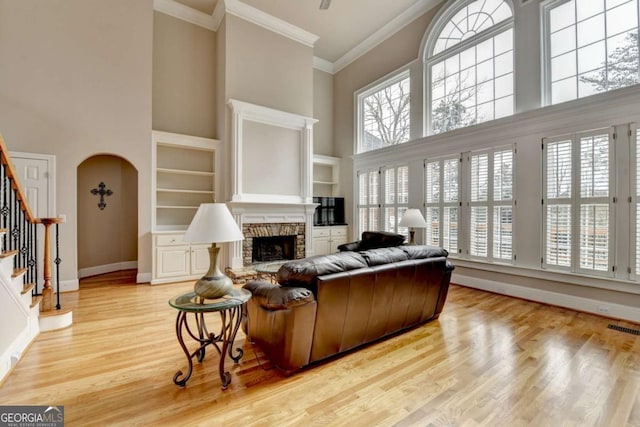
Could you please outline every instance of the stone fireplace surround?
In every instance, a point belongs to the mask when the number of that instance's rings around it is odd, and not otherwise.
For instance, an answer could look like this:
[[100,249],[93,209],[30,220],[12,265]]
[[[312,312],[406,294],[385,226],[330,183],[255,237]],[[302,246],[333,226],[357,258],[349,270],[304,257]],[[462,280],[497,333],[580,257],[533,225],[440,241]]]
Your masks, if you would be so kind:
[[313,215],[317,204],[311,203],[267,203],[235,202],[227,202],[232,215],[242,231],[245,239],[241,241],[228,243],[230,266],[233,270],[246,268],[251,266],[253,237],[296,235],[295,258],[303,258],[313,255],[312,235],[313,225]]

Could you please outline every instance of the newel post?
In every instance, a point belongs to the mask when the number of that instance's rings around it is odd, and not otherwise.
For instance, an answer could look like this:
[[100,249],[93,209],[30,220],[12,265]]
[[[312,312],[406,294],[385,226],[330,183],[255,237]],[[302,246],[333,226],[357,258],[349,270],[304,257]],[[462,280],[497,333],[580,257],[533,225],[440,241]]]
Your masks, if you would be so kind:
[[44,284],[42,294],[41,311],[50,311],[54,309],[53,289],[51,283],[52,276],[51,255],[51,248],[50,227],[54,224],[58,224],[62,222],[60,218],[42,218],[38,221],[45,226],[44,237],[44,250],[43,273]]

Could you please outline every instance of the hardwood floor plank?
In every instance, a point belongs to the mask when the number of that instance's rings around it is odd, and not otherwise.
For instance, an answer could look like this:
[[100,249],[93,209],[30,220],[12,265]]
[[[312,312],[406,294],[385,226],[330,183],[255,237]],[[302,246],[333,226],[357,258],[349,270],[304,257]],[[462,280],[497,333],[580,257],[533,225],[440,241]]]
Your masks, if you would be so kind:
[[183,389],[173,384],[172,377],[178,371],[187,369],[187,361],[175,338],[175,311],[167,303],[172,296],[191,290],[192,282],[154,286],[134,284],[135,274],[122,273],[83,279],[80,292],[62,294],[63,306],[74,308],[74,326],[64,330],[41,334],[0,388],[1,404],[64,405],[66,426],[114,425],[137,425],[350,426],[548,426],[567,425],[594,426],[640,426],[640,337],[606,328],[611,323],[638,329],[637,325],[452,285],[443,314],[435,321],[287,377],[273,369],[261,350],[253,347],[239,331],[237,343],[245,352],[240,364],[226,360],[233,380],[226,392],[221,390],[217,367],[217,353],[209,348],[203,364],[195,363],[192,377]]

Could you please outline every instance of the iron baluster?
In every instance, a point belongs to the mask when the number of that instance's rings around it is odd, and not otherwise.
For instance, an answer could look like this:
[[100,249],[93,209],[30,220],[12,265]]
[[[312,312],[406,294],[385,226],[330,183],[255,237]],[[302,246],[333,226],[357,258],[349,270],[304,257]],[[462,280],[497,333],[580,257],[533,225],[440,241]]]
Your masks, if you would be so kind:
[[[9,192],[8,178],[6,175],[6,167],[3,163],[1,168],[2,174],[2,193],[3,200],[2,207],[0,211],[2,215],[2,227],[6,230],[8,230],[8,221],[9,207],[7,198],[8,190]],[[8,251],[8,246],[9,240],[7,236],[7,232],[4,233],[3,240],[3,249]]]
[[34,290],[36,295],[37,295],[41,292],[38,291],[38,272],[37,253],[38,233],[38,229],[37,224],[34,223],[33,226],[34,231],[33,248],[34,270],[34,281],[35,285]]
[[54,262],[56,266],[56,296],[57,300],[56,309],[60,310],[61,307],[60,302],[60,292],[59,265],[61,262],[59,255],[59,225],[60,224],[56,223],[56,231],[55,235],[56,239],[55,246],[56,244],[56,254]]

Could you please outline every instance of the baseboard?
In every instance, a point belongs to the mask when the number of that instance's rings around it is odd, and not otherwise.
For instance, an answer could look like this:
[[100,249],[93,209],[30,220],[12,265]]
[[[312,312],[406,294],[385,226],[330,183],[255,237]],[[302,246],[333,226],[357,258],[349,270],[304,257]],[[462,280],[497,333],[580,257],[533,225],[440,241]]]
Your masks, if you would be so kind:
[[11,344],[6,349],[0,356],[0,387],[9,374],[22,357],[35,338],[39,335],[38,322],[38,318],[33,319],[29,319],[29,324]]
[[138,273],[136,278],[136,282],[139,283],[150,283],[152,279],[152,274],[149,272],[145,273]]
[[123,270],[130,269],[136,269],[138,264],[137,261],[130,261],[126,262],[121,262],[104,265],[97,266],[79,269],[78,274],[78,278],[82,278],[87,277]]
[[613,318],[626,320],[640,323],[640,308],[575,296],[500,282],[467,276],[454,273],[451,282],[464,286],[500,294],[567,308]]
[[59,286],[61,294],[63,292],[79,291],[79,280],[77,279],[70,279],[72,280],[68,280],[60,281]]

